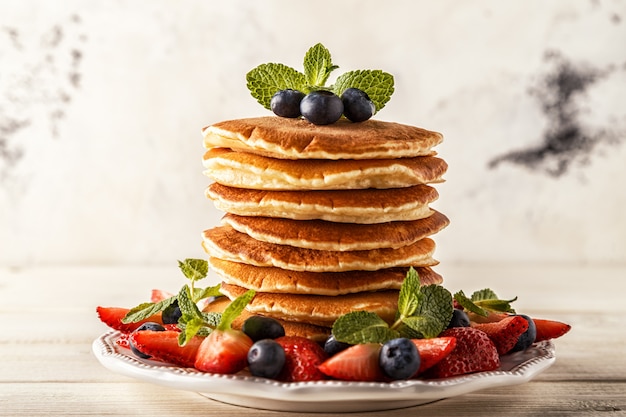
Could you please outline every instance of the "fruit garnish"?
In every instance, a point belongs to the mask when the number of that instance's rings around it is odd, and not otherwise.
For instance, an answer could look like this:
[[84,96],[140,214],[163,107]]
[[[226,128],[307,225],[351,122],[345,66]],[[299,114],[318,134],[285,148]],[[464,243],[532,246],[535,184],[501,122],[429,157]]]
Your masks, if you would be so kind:
[[178,344],[179,332],[174,330],[168,330],[157,332],[149,330],[133,332],[129,337],[130,342],[136,349],[145,354],[151,356],[153,360],[157,360],[178,366],[190,368],[194,367],[196,357],[198,349],[203,340],[202,337],[197,336],[189,340],[184,347]]
[[500,364],[500,359],[495,346],[489,337],[483,331],[470,327],[458,327],[445,330],[440,337],[452,337],[456,338],[456,345],[450,354],[445,357],[422,375],[425,378],[442,378],[467,374],[469,373],[494,370],[499,368]]
[[415,345],[420,355],[421,362],[420,367],[416,375],[419,375],[432,367],[437,363],[450,354],[456,345],[456,337],[440,337],[428,339],[412,339],[412,341]]
[[264,339],[275,339],[279,337],[285,336],[285,330],[281,323],[270,317],[254,315],[246,319],[240,329],[245,333],[255,342]]
[[[359,70],[346,72],[338,77],[333,85],[326,86],[330,74],[339,67],[332,63],[331,54],[320,42],[309,49],[305,55],[303,65],[304,73],[283,64],[269,63],[259,65],[246,74],[247,86],[254,98],[267,109],[282,117],[298,117],[302,114],[306,119],[315,124],[330,124],[339,119],[343,112],[352,121],[364,121],[383,108],[394,92],[394,80],[391,74],[378,70]],[[343,93],[350,89],[359,90],[358,97],[354,95],[355,91],[348,93],[344,100]],[[306,98],[313,93],[315,93],[310,101]],[[325,92],[323,97],[319,98],[319,92]]]
[[286,357],[285,351],[279,343],[272,339],[263,339],[255,342],[249,350],[247,356],[248,365],[250,372],[253,376],[268,378],[275,378],[282,370],[285,363]]
[[568,324],[557,321],[552,320],[532,318],[536,328],[536,335],[535,342],[540,342],[545,340],[554,339],[560,337],[569,332],[572,327]]
[[348,313],[338,318],[333,325],[332,333],[338,341],[351,344],[366,343],[383,343],[399,337],[418,338],[430,338],[438,336],[447,326],[453,314],[452,294],[440,285],[434,285],[421,286],[417,271],[410,267],[404,280],[399,293],[398,308],[395,321],[391,326],[375,313],[364,311],[359,311]]
[[489,323],[473,323],[472,327],[485,332],[494,343],[499,354],[503,355],[509,352],[516,344],[520,336],[525,333],[529,326],[527,320],[518,315],[512,315],[500,321]]
[[351,381],[383,381],[384,375],[379,365],[379,361],[381,346],[379,343],[366,343],[352,346],[330,357],[319,366],[319,370],[326,375],[332,378]]
[[276,342],[281,345],[285,352],[285,364],[276,379],[286,382],[293,382],[323,380],[327,377],[319,370],[319,366],[328,358],[322,347],[315,342],[305,337],[293,336],[285,336],[276,339]]
[[[196,369],[207,372],[226,374],[230,374],[239,372],[247,366],[247,358],[248,352],[253,344],[253,340],[240,330],[236,330],[231,327],[233,320],[239,316],[247,304],[251,301],[255,294],[255,291],[249,290],[231,302],[224,311],[218,324],[202,342],[199,347],[194,365]],[[202,318],[194,317],[193,320],[202,320]]]
[[510,352],[516,352],[525,350],[531,346],[535,342],[536,338],[536,326],[534,322],[530,317],[526,315],[520,314],[519,316],[525,319],[528,323],[528,327],[526,331],[518,338],[517,342]]
[[137,346],[133,341],[132,335],[136,334],[137,332],[146,331],[146,330],[154,332],[162,332],[166,330],[161,324],[154,322],[145,322],[132,333],[129,339],[129,346],[132,352],[137,356],[144,359],[148,359],[151,358],[151,354],[144,352],[140,349]]
[[421,361],[419,353],[416,346],[410,339],[401,337],[393,339],[387,342],[382,346],[379,359],[379,363],[384,375],[388,378],[392,380],[408,379],[412,376],[419,370]]
[[100,320],[105,324],[111,328],[125,333],[129,333],[135,330],[144,323],[149,321],[152,322],[156,322],[162,324],[160,314],[146,315],[143,319],[127,323],[122,320],[130,313],[130,309],[117,307],[108,307],[98,306],[96,311]]

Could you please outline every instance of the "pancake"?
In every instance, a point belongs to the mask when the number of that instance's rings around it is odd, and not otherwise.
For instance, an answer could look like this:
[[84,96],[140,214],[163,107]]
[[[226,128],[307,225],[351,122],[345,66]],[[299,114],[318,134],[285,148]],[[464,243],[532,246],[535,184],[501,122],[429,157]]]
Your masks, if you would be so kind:
[[331,125],[317,126],[303,119],[294,119],[269,116],[263,117],[232,120],[220,122],[202,129],[205,147],[209,149],[220,147],[283,159],[384,159],[421,156],[433,154],[431,148],[442,142],[443,136],[439,133],[408,125],[370,119],[360,123],[353,123],[343,118]]
[[424,266],[432,266],[439,263],[432,257],[435,249],[435,242],[427,237],[410,245],[395,249],[387,248],[359,251],[324,251],[301,248],[258,241],[226,225],[206,230],[203,235],[203,247],[210,256],[230,261],[265,267],[275,267],[297,271],[324,272],[340,272],[354,270],[376,270],[397,267]]
[[233,187],[269,190],[328,190],[382,188],[400,188],[421,184],[443,182],[442,176],[448,168],[445,160],[432,156],[426,156],[410,158],[359,160],[289,160],[266,157],[245,152],[237,152],[223,148],[216,148],[208,151],[204,156],[205,175],[221,184]]
[[415,220],[427,217],[433,213],[428,205],[439,197],[435,188],[423,184],[397,189],[334,190],[314,191],[272,191],[235,188],[213,183],[206,190],[207,197],[212,199],[217,209],[230,213],[247,216],[260,216],[286,218],[298,220],[318,219],[336,222],[356,223],[365,224]]
[[[260,292],[327,295],[332,296],[358,292],[373,291],[392,289],[399,290],[406,276],[407,268],[393,268],[374,271],[318,272],[294,271],[273,267],[261,267],[214,258],[210,258],[209,263],[212,269],[220,278],[224,282]],[[415,267],[422,285],[439,284],[443,281],[441,276],[428,267]]]
[[398,248],[409,245],[423,238],[437,233],[449,224],[448,217],[434,210],[433,214],[423,219],[411,221],[403,221],[369,224],[358,224],[330,222],[322,220],[296,220],[266,217],[240,216],[233,214],[225,214],[221,223],[229,225],[238,231],[244,233],[257,240],[267,242],[311,249],[338,251],[365,250],[383,248]]
[[[330,327],[338,317],[353,311],[367,311],[377,313],[384,321],[393,322],[397,308],[398,296],[399,292],[394,290],[387,291],[367,292],[335,296],[290,294],[257,293],[251,302],[245,308],[252,313],[265,315],[279,319],[298,322],[303,322],[320,326]],[[222,283],[221,292],[232,300],[247,291],[245,288],[229,284]]]
[[[324,327],[301,322],[297,322],[277,319],[281,324],[285,330],[285,334],[289,336],[296,336],[305,337],[321,343],[325,341],[331,333],[331,329],[328,327]],[[230,302],[231,300],[226,297],[219,297],[207,306],[203,311],[208,312],[223,312]],[[236,329],[241,329],[245,320],[254,314],[245,310],[232,322],[232,327]]]

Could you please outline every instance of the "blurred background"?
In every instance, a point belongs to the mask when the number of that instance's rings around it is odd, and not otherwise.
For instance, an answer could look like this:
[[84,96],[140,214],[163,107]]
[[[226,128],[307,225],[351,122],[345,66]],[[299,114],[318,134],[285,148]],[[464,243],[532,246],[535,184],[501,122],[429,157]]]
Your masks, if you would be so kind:
[[285,0],[243,1],[92,0],[88,1],[0,0],[0,266],[91,265],[173,265],[177,259],[202,256],[200,232],[217,224],[221,215],[203,195],[209,180],[202,175],[201,127],[221,120],[269,114],[248,94],[245,73],[263,62],[280,62],[301,70],[305,50],[321,41],[331,52],[339,74],[354,69],[381,69],[395,75],[396,93],[376,118],[419,126],[444,133],[445,141],[437,150],[450,166],[445,183],[437,186],[441,197],[433,206],[450,217],[452,224],[436,238],[438,260],[448,263],[521,263],[616,264],[626,260],[626,0],[474,1],[359,0],[300,2]]

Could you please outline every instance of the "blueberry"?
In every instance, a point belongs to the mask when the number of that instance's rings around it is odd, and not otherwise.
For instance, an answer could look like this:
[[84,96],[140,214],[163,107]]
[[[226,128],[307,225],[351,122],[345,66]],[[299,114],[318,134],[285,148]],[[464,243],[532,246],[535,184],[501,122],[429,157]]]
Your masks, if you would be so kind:
[[449,324],[448,324],[447,328],[460,327],[470,327],[470,320],[467,314],[462,310],[454,308],[453,310],[453,314]]
[[325,125],[334,123],[340,118],[344,110],[344,106],[342,100],[332,92],[323,90],[319,90],[310,93],[305,96],[300,103],[300,110],[302,115],[310,122],[317,125]]
[[[136,329],[135,332],[146,330],[157,331],[164,331],[165,329],[161,324],[153,322],[145,322]],[[144,359],[149,359],[151,356],[143,353],[136,348],[133,344],[131,339],[129,339],[129,343],[131,351],[137,356]]]
[[396,338],[387,342],[382,346],[379,357],[379,363],[384,375],[393,380],[407,379],[414,375],[418,370],[421,363],[421,359],[418,351],[414,343],[409,338]]
[[520,335],[516,344],[512,349],[511,352],[514,352],[526,350],[529,347],[534,343],[536,336],[536,327],[534,322],[529,316],[521,314],[520,316],[527,320],[529,326],[527,330],[521,335]]
[[324,350],[330,357],[346,349],[353,345],[343,342],[337,341],[332,333],[326,341],[324,345]]
[[305,95],[301,91],[290,89],[285,89],[277,92],[273,95],[270,101],[270,108],[275,114],[281,117],[292,118],[296,118],[301,116],[300,108],[300,104]]
[[264,339],[256,342],[252,345],[247,354],[248,366],[252,375],[267,378],[275,378],[281,371],[284,365],[286,357],[283,347],[277,342],[271,339]]
[[176,300],[162,311],[162,320],[164,324],[177,324],[179,319],[182,315],[181,311],[178,304],[178,301]]
[[258,341],[262,339],[275,339],[285,335],[285,331],[282,325],[275,319],[258,315],[247,318],[242,326],[242,331],[254,341]]
[[355,88],[347,88],[340,97],[344,106],[344,110],[343,114],[352,122],[361,122],[367,120],[372,117],[375,112],[375,106],[367,94],[362,90]]

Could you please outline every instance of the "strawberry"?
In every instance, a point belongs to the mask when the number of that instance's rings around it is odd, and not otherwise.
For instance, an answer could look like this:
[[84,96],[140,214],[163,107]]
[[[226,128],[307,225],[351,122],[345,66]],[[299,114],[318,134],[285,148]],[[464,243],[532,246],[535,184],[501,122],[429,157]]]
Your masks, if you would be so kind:
[[151,302],[153,303],[157,303],[161,301],[173,297],[171,296],[175,295],[167,291],[158,289],[153,289],[151,292]]
[[97,306],[97,313],[101,321],[108,326],[116,330],[126,333],[130,333],[146,322],[154,322],[162,324],[162,322],[160,314],[156,314],[138,322],[125,324],[121,321],[131,309],[115,307],[107,307]]
[[253,342],[246,334],[239,330],[228,328],[226,329],[214,329],[202,342],[199,347],[194,365],[196,369],[206,372],[225,374],[231,374],[239,372],[247,366],[247,357],[248,351],[253,344]]
[[147,355],[152,356],[152,359],[158,360],[180,366],[189,368],[194,367],[196,357],[199,347],[203,340],[201,337],[194,337],[189,340],[185,346],[179,346],[178,341],[179,332],[171,330],[161,331],[142,330],[142,331],[133,332],[129,337],[130,341],[138,350]]
[[503,355],[509,352],[516,344],[519,338],[528,328],[529,324],[522,316],[516,315],[511,315],[497,322],[485,323],[472,323],[472,327],[476,328],[486,333],[495,345],[499,354]]
[[456,345],[456,338],[452,337],[436,337],[438,338],[424,339],[411,339],[417,348],[420,355],[421,361],[420,367],[416,375],[418,375],[430,368],[450,354]]
[[497,349],[487,334],[475,328],[469,327],[461,327],[444,330],[439,337],[456,337],[456,346],[449,355],[445,357],[424,373],[422,377],[429,378],[442,378],[460,375],[475,372],[496,370],[500,365],[500,361]]
[[557,338],[567,333],[572,328],[568,324],[556,321],[543,319],[537,319],[533,318],[536,328],[536,335],[535,342],[538,342],[551,339]]
[[367,343],[354,345],[336,354],[325,361],[319,366],[319,370],[326,375],[340,380],[361,381],[381,381],[385,378],[379,364],[379,357],[381,345],[377,343]]
[[296,336],[284,336],[275,340],[285,349],[286,359],[282,372],[277,377],[278,380],[289,382],[322,380],[326,377],[318,368],[327,358],[327,354],[319,344],[307,338]]

